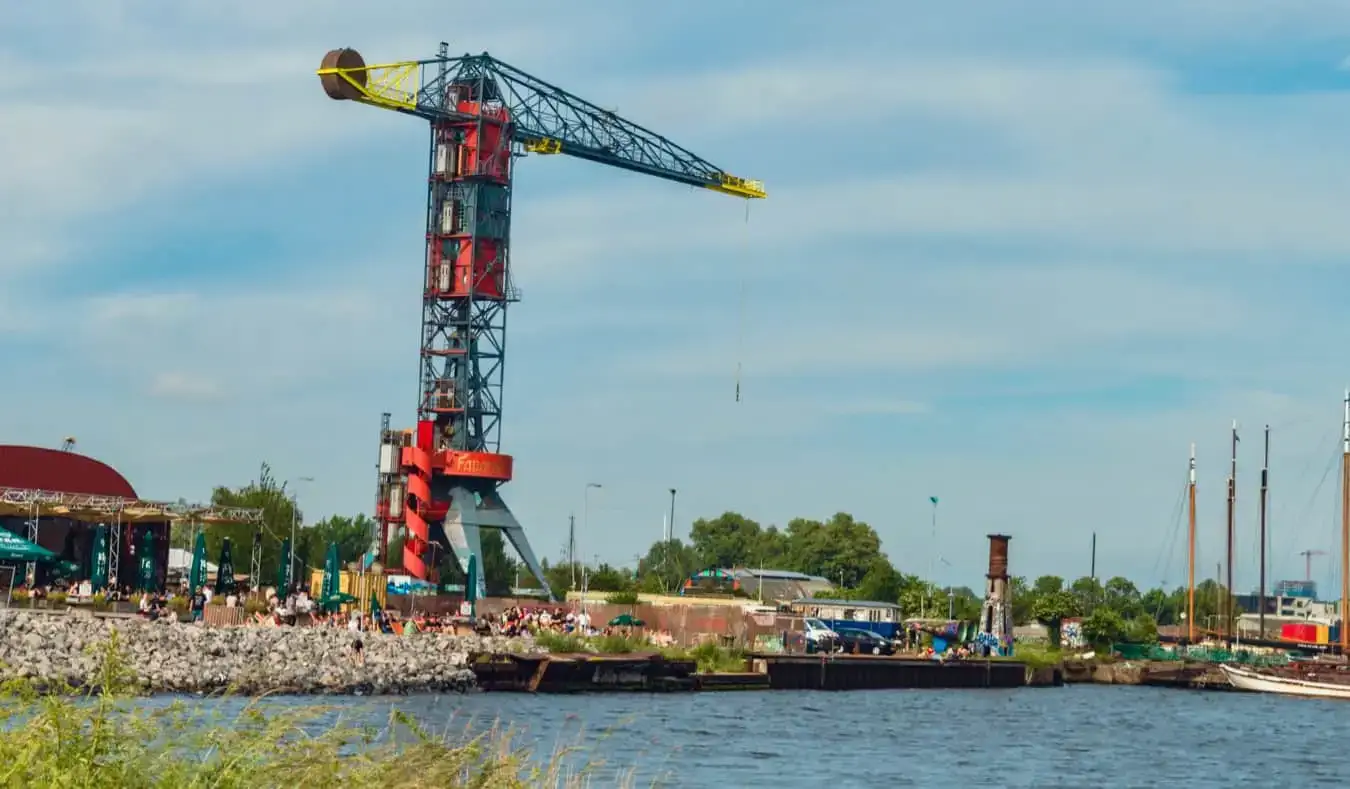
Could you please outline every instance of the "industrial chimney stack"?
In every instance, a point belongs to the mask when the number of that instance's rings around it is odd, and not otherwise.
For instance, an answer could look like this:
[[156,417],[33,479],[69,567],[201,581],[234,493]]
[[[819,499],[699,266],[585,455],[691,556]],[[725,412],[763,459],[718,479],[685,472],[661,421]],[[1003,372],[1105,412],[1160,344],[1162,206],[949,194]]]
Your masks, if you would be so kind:
[[1012,651],[1012,632],[1013,624],[1011,611],[1012,595],[1008,570],[1008,557],[1009,535],[990,534],[989,565],[987,576],[986,595],[981,614],[979,643],[984,654],[1010,655]]

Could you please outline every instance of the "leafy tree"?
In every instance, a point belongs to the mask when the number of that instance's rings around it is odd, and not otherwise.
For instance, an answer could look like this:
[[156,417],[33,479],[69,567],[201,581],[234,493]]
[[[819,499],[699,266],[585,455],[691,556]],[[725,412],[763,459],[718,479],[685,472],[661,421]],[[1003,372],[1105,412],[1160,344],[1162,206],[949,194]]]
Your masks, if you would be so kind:
[[1145,612],[1141,595],[1134,583],[1125,578],[1117,576],[1110,579],[1103,586],[1103,604],[1118,613],[1125,619],[1132,619]]
[[590,571],[587,577],[587,585],[588,591],[605,592],[619,592],[631,590],[633,586],[630,572],[624,571],[603,562],[596,568]]
[[761,545],[764,533],[758,523],[734,512],[727,512],[712,519],[697,519],[691,526],[690,538],[695,551],[702,566],[726,568],[738,566],[758,566],[761,557],[755,555],[755,549]]
[[900,601],[904,578],[884,556],[879,554],[871,560],[857,587],[858,599],[897,603]]
[[[274,583],[281,556],[281,541],[290,535],[293,517],[297,515],[293,502],[283,483],[279,484],[272,474],[268,464],[262,463],[258,479],[238,488],[218,487],[212,493],[212,505],[219,507],[236,507],[262,510],[263,525],[219,523],[205,524],[202,528],[206,536],[207,559],[215,562],[225,538],[230,539],[237,568],[247,570],[255,533],[259,534],[262,542],[262,565],[263,583]],[[297,551],[297,556],[305,556]]]
[[1153,644],[1158,643],[1158,625],[1154,618],[1147,614],[1140,614],[1129,621],[1126,630],[1126,638],[1130,643]]
[[671,594],[677,592],[685,580],[699,569],[699,560],[695,549],[683,543],[679,538],[668,541],[659,541],[653,544],[646,555],[639,562],[638,568],[639,584],[644,592],[660,594]]
[[1069,588],[1077,601],[1078,611],[1085,613],[1091,613],[1102,603],[1104,596],[1103,587],[1097,579],[1087,576],[1076,579]]
[[1010,590],[1012,598],[1012,616],[1015,625],[1025,625],[1033,621],[1033,611],[1035,599],[1035,594],[1027,584],[1025,577],[1015,576],[1010,579]]
[[788,556],[794,568],[802,572],[827,578],[843,587],[856,587],[878,559],[883,559],[878,535],[868,524],[858,521],[846,513],[837,513],[826,522],[804,519],[795,519],[789,523],[786,532]]
[[1097,647],[1105,649],[1113,643],[1123,639],[1126,632],[1126,623],[1117,612],[1107,607],[1100,607],[1082,620],[1082,635],[1087,642]]
[[1035,597],[1043,596],[1048,594],[1062,591],[1064,588],[1064,582],[1062,577],[1054,575],[1045,575],[1036,579],[1033,585],[1032,592]]
[[1033,617],[1047,627],[1050,644],[1055,648],[1060,647],[1061,626],[1064,619],[1076,616],[1079,612],[1077,598],[1070,592],[1062,589],[1037,596],[1034,604]]

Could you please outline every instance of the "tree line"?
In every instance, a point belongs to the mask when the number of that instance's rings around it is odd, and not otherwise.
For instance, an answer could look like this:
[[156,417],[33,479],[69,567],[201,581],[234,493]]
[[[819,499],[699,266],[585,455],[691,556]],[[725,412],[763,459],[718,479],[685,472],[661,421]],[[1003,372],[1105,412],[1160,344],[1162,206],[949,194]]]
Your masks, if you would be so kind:
[[[737,512],[694,520],[687,541],[678,538],[654,542],[634,566],[541,561],[544,577],[556,594],[579,587],[583,578],[589,590],[600,592],[676,593],[687,579],[704,569],[742,567],[792,571],[825,578],[837,586],[830,597],[898,603],[906,617],[924,614],[967,620],[979,619],[983,594],[965,586],[939,587],[917,574],[900,572],[882,550],[879,536],[871,526],[842,511],[824,520],[795,518],[783,528],[765,526]],[[1066,579],[1046,574],[1029,583],[1024,576],[1011,578],[1015,624],[1044,623],[1055,637],[1064,618],[1083,617],[1083,630],[1091,640],[1154,639],[1157,627],[1184,623],[1186,588],[1142,590],[1124,577]],[[282,541],[290,536],[293,520],[298,522],[296,556],[310,568],[321,568],[328,543],[336,542],[342,565],[359,560],[368,549],[373,523],[367,515],[333,516],[307,526],[290,493],[264,463],[257,479],[242,487],[214,489],[213,505],[261,509],[262,570],[264,583],[273,583],[279,568]],[[513,587],[538,588],[539,582],[510,554],[499,531],[483,530],[481,566],[490,595],[508,595]],[[256,527],[250,524],[205,524],[208,558],[215,558],[225,537],[231,540],[236,566],[246,566]],[[1196,625],[1213,627],[1225,590],[1209,579],[1196,587]],[[443,583],[464,583],[457,560],[439,548],[433,561]],[[402,542],[395,536],[383,557],[387,568],[401,564]],[[191,530],[179,528],[173,538],[175,547],[190,548]]]

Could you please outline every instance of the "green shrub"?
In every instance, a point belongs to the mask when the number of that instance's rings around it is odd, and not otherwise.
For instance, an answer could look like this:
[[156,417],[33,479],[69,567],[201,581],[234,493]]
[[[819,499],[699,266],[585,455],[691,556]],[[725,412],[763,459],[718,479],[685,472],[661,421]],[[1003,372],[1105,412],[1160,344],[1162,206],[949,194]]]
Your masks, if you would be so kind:
[[535,643],[550,653],[561,654],[568,654],[583,653],[589,651],[585,640],[575,635],[558,633],[551,631],[541,631],[535,635]]
[[208,606],[224,606],[227,598],[223,595],[216,594],[211,597],[208,602]]
[[627,636],[619,634],[610,634],[591,639],[590,643],[594,650],[600,654],[626,654],[653,649],[647,639],[637,636]]
[[10,598],[11,604],[22,605],[27,605],[31,600],[31,593],[26,589],[12,589],[10,592]]
[[190,608],[190,601],[186,596],[179,595],[172,598],[167,601],[167,607],[171,610],[180,614],[187,613]]
[[68,596],[66,592],[54,591],[47,595],[49,606],[57,608],[64,607],[68,601]]
[[610,593],[606,597],[606,603],[614,605],[619,605],[636,606],[640,601],[637,591],[625,590]]
[[91,595],[90,602],[94,610],[99,611],[105,611],[110,607],[106,596],[102,591]]
[[261,599],[251,598],[245,601],[244,606],[245,611],[248,615],[252,616],[259,613],[266,613],[268,609],[267,604]]

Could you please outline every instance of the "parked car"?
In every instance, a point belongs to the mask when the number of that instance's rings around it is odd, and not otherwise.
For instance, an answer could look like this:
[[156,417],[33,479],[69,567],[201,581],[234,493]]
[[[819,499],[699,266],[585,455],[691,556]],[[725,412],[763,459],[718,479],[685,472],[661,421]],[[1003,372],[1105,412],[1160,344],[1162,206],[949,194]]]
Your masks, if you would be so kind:
[[894,642],[890,639],[871,631],[859,629],[841,629],[836,631],[835,647],[837,651],[848,653],[880,655],[893,655],[897,651]]
[[807,652],[826,652],[833,651],[838,639],[838,634],[827,626],[824,622],[818,619],[809,617],[804,619],[806,646]]

